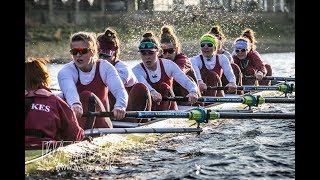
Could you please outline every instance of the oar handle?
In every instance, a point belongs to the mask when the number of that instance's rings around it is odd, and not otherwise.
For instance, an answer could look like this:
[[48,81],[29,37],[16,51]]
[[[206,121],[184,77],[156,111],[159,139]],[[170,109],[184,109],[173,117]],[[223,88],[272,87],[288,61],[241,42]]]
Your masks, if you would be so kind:
[[[90,117],[94,116],[99,117],[112,117],[110,118],[114,117],[114,116],[113,112],[94,112],[88,111],[90,112],[84,112],[82,117]],[[138,112],[126,112],[125,117],[130,117],[137,118],[138,116]]]
[[[228,90],[228,87],[226,86],[207,86],[207,90]],[[239,86],[238,85],[237,90],[243,90],[243,87]]]
[[187,102],[188,101],[188,97],[178,96],[174,96],[176,97],[162,97],[162,101],[172,101]]
[[61,91],[61,89],[54,88],[50,88],[51,91]]

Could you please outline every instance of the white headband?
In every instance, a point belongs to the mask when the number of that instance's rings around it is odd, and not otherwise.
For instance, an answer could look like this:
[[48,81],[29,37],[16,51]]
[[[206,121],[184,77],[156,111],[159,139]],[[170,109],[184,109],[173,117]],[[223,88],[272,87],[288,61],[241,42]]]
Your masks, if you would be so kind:
[[234,46],[236,50],[237,49],[246,49],[247,50],[248,49],[248,45],[246,41],[237,41]]

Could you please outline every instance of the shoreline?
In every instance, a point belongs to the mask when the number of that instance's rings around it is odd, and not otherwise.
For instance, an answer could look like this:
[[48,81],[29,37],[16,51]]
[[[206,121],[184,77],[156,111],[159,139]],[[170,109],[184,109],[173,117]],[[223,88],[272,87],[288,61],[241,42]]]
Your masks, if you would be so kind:
[[[229,12],[231,13],[209,11],[211,12],[201,14],[196,19],[190,18],[191,13],[181,12],[157,12],[149,14],[122,14],[116,17],[117,21],[106,21],[102,23],[93,22],[89,25],[61,24],[52,25],[48,24],[44,24],[36,25],[30,22],[26,23],[25,44],[25,57],[46,57],[53,63],[65,63],[70,61],[71,57],[69,51],[69,39],[71,34],[78,31],[102,32],[107,27],[113,27],[118,33],[120,41],[120,55],[119,59],[126,61],[140,59],[137,47],[144,31],[153,31],[157,37],[160,32],[160,28],[164,25],[172,25],[177,36],[181,44],[181,52],[187,56],[191,57],[199,53],[200,49],[199,44],[199,38],[205,33],[214,25],[220,25],[227,39],[224,46],[226,50],[233,51],[232,43],[240,34],[243,29],[248,27],[254,30],[255,34],[257,50],[260,54],[268,53],[295,52],[295,20],[286,13],[277,13],[255,12],[250,13],[242,12]],[[137,24],[137,20],[141,20],[141,23]]]

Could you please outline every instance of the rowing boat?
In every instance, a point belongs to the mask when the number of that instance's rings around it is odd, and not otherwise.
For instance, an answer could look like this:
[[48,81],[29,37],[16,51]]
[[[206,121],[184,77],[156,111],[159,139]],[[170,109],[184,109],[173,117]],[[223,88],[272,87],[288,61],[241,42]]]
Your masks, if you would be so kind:
[[[25,151],[26,160],[26,173],[31,173],[37,170],[51,170],[58,167],[62,164],[71,164],[70,160],[73,157],[82,157],[95,154],[98,148],[100,153],[103,146],[103,152],[111,153],[117,151],[133,147],[140,143],[157,139],[157,133],[199,133],[203,130],[199,127],[193,128],[185,128],[196,124],[195,121],[183,121],[179,118],[159,118],[147,123],[136,123],[113,121],[114,126],[118,127],[115,133],[104,134],[102,130],[100,131],[102,136],[94,138],[90,141],[76,142],[64,147],[57,145],[54,149],[34,150],[29,150]],[[250,113],[254,111],[252,109],[248,110],[244,109],[249,105],[241,103],[234,103],[216,102],[214,103],[203,107],[203,109],[221,112],[241,112]],[[269,91],[257,91],[251,92],[251,95],[264,97],[271,96],[269,97],[283,96],[283,92],[279,91]],[[180,112],[187,112],[198,107],[186,106],[178,106]],[[227,95],[227,97],[233,97],[238,98],[240,95]],[[153,131],[156,129],[164,131]],[[90,132],[90,130],[86,130],[86,132]],[[123,135],[128,132],[130,134]],[[142,133],[144,134],[137,134]]]

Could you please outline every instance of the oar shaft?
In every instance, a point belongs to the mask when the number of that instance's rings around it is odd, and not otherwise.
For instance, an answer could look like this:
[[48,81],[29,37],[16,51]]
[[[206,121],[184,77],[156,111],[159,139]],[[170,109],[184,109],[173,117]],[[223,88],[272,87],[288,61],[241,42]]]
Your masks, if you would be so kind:
[[162,97],[162,101],[172,101],[183,102],[187,102],[188,101],[188,97],[178,96],[174,96],[176,97]]
[[222,110],[217,109],[219,110],[215,110],[213,111],[220,112],[227,112],[231,113],[229,112],[238,113],[253,113],[253,110],[239,109],[241,110],[237,109],[220,109]]
[[[259,119],[295,119],[295,113],[234,113],[220,112],[219,114],[219,118],[223,118],[228,119],[226,118],[244,119],[256,118]],[[210,116],[211,114],[213,112],[210,112]]]
[[[295,81],[295,78],[293,77],[280,77],[270,76],[267,76],[263,77],[263,80],[268,80],[283,81]],[[249,78],[254,79],[257,77],[253,76],[244,76],[244,78]]]
[[[199,100],[197,101],[202,102],[235,102],[239,103],[237,102],[241,102],[243,101],[241,97],[234,97],[230,98],[226,97],[201,97],[197,99]],[[162,97],[162,101],[179,101],[186,102],[188,101],[188,97],[176,96],[174,97]]]
[[[281,89],[277,86],[239,86],[238,85],[237,90],[247,90],[245,91],[259,90],[264,91],[262,90],[269,91],[277,91]],[[208,86],[207,89],[212,90],[228,90],[228,87],[224,86]]]
[[197,99],[199,100],[197,101],[204,102],[219,102],[234,103],[243,103],[243,98],[241,97],[201,97]]
[[269,80],[284,81],[295,81],[295,78],[291,77],[279,77],[267,76],[262,79],[265,79]]
[[50,90],[55,91],[62,91],[60,89],[54,88],[50,88]]
[[265,103],[295,103],[295,98],[263,98],[265,99]]
[[[295,113],[245,113],[223,112],[218,112],[211,110],[207,110],[199,107],[194,109],[193,109],[188,112],[170,111],[144,111],[126,112],[126,117],[145,118],[183,118],[191,120],[196,120],[198,124],[199,123],[204,122],[209,119],[232,118],[236,118],[245,119],[250,118],[273,119],[291,119],[295,117]],[[84,115],[87,116],[105,116],[112,117],[114,113],[110,112],[89,112]]]
[[[126,111],[125,117],[140,118],[190,118],[190,112],[174,111],[134,111],[132,112],[128,111],[127,113]],[[83,114],[83,117],[95,116],[100,117],[113,117],[113,112],[87,112]]]
[[[238,85],[237,90],[254,91],[280,91],[286,93],[291,93],[295,91],[295,85],[293,84],[280,84],[282,85],[274,86],[249,86],[251,85],[239,86]],[[228,90],[228,87],[224,86],[208,86],[207,89],[210,90]]]
[[200,128],[111,128],[113,129],[107,128],[97,128],[95,129],[89,129],[85,130],[85,134],[88,135],[93,135],[112,134],[119,134],[138,133],[187,133],[196,132],[200,132],[204,131]]
[[[278,98],[280,97],[274,98],[269,98],[259,97],[251,95],[245,95],[241,97],[206,97],[208,96],[199,97],[198,100],[200,102],[215,102],[234,103],[241,103],[249,105],[261,104],[266,103],[295,103],[295,99],[293,98]],[[177,97],[163,97],[163,101],[188,101],[187,97],[175,96]]]

